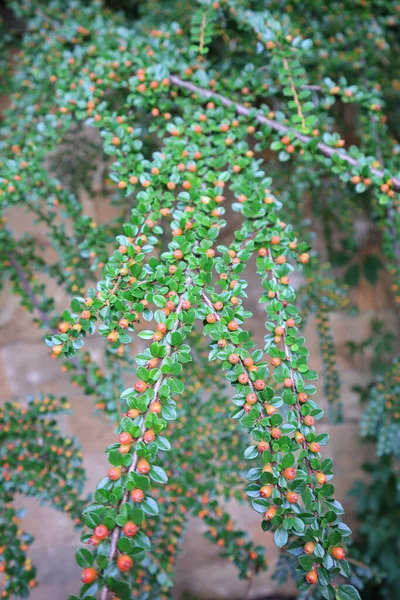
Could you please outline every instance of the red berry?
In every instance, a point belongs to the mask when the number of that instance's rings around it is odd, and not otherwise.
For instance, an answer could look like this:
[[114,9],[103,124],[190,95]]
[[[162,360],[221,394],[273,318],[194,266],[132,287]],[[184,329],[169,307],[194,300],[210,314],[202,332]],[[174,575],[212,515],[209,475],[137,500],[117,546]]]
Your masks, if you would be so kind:
[[256,403],[257,401],[257,395],[254,393],[249,393],[246,397],[246,401],[251,405]]
[[137,488],[131,491],[131,497],[133,501],[137,503],[141,503],[144,499],[145,497],[144,493],[141,489]]
[[273,488],[269,485],[266,485],[261,487],[259,492],[261,497],[264,498],[268,498],[271,496]]
[[293,503],[293,504],[298,502],[298,496],[295,492],[291,491],[289,491],[286,496],[289,503]]
[[150,465],[148,461],[144,459],[141,459],[138,461],[137,468],[138,473],[145,475],[146,475],[149,473],[150,469]]
[[320,444],[316,442],[313,442],[309,444],[309,450],[314,453],[318,453],[320,450]]
[[133,566],[133,561],[130,556],[126,555],[120,555],[117,560],[117,565],[119,569],[120,570],[124,572],[129,571]]
[[107,339],[110,343],[113,343],[117,341],[118,337],[118,333],[114,330],[108,334]]
[[266,441],[260,441],[257,447],[259,453],[266,451],[267,449],[268,451],[269,445]]
[[153,430],[149,429],[143,435],[143,442],[147,444],[152,442],[155,438],[155,434]]
[[128,522],[124,525],[123,530],[124,534],[128,537],[130,537],[135,536],[138,530],[138,528],[136,524],[132,522]]
[[113,481],[115,481],[119,479],[121,475],[121,470],[117,467],[112,467],[108,472],[108,477]]
[[276,506],[272,506],[268,508],[268,509],[264,514],[264,520],[270,521],[276,514],[277,510],[277,508]]
[[96,580],[97,576],[97,572],[94,568],[90,567],[91,568],[86,568],[82,571],[81,580],[84,584],[89,584]]
[[283,471],[283,475],[287,480],[291,480],[295,479],[296,475],[296,470],[293,468],[287,468]]
[[330,551],[332,557],[338,560],[343,560],[345,557],[345,553],[342,547],[333,547]]
[[135,384],[135,390],[140,393],[142,393],[147,389],[147,385],[144,381],[140,380],[138,380]]
[[257,390],[263,390],[265,387],[265,382],[263,380],[259,379],[255,381],[254,385]]
[[278,439],[282,436],[282,432],[279,428],[275,428],[275,427],[271,429],[271,435],[274,439]]
[[106,538],[108,535],[108,528],[104,525],[99,525],[95,527],[94,532],[95,537],[101,540]]
[[308,583],[313,585],[314,584],[318,581],[318,575],[316,570],[315,569],[311,569],[306,575],[305,578]]
[[131,443],[133,438],[129,432],[122,432],[119,436],[119,442],[122,444],[129,444]]
[[233,320],[229,322],[227,326],[230,331],[235,331],[237,330],[239,326],[237,322]]
[[304,552],[309,555],[313,554],[315,545],[313,542],[307,542],[304,546]]

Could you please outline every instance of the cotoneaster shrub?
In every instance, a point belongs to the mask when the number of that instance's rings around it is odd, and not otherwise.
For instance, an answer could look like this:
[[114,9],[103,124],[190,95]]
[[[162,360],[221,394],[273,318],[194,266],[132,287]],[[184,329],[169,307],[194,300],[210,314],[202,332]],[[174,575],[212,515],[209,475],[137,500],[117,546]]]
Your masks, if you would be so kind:
[[[46,343],[72,379],[118,427],[116,442],[106,449],[110,467],[87,504],[69,482],[60,493],[43,489],[49,466],[22,437],[14,441],[19,409],[6,405],[0,435],[14,437],[2,460],[4,469],[33,455],[42,477],[32,489],[14,472],[1,523],[9,523],[14,492],[34,493],[74,515],[77,525],[84,524],[77,561],[82,570],[82,591],[69,599],[169,598],[174,563],[189,514],[203,517],[207,535],[249,580],[267,565],[262,549],[249,542],[221,507],[221,498],[247,498],[295,571],[300,597],[354,600],[360,595],[346,579],[351,577],[347,546],[351,532],[342,520],[343,509],[332,486],[333,461],[320,455],[329,438],[316,423],[324,416],[316,401],[315,372],[308,367],[308,348],[300,330],[308,313],[316,312],[331,419],[341,420],[340,381],[329,323],[329,310],[347,305],[347,289],[310,246],[314,228],[306,216],[321,220],[330,261],[345,266],[345,281],[351,285],[363,274],[373,283],[383,267],[391,273],[394,300],[399,303],[400,227],[395,68],[398,55],[399,7],[383,0],[354,8],[354,2],[319,4],[294,1],[282,10],[280,3],[214,2],[154,2],[128,3],[128,14],[113,12],[98,2],[58,1],[9,3],[27,27],[14,66],[11,101],[2,126],[1,208],[20,206],[44,226],[58,259],[45,262],[38,239],[29,234],[17,239],[4,217],[0,250],[4,271],[20,301],[46,333]],[[99,225],[86,213],[78,192],[83,186],[91,193],[91,171],[94,163],[112,162],[105,185],[121,210],[113,221]],[[256,348],[247,327],[245,266],[255,258],[266,316],[265,347]],[[25,594],[34,580],[25,561],[25,543],[4,554],[4,598]],[[372,231],[380,230],[383,259],[367,253],[360,263],[352,220],[365,212]],[[385,419],[398,436],[397,407],[384,404],[376,394],[372,422],[367,412],[363,424],[379,437]],[[73,297],[69,308],[59,315],[40,273],[51,277]],[[104,339],[104,367],[97,364],[82,346],[96,330]],[[80,469],[77,452],[59,437],[59,456],[78,461],[64,467],[63,477],[79,483],[71,468]],[[347,107],[354,108],[356,145],[349,146],[343,135]],[[241,216],[231,244],[220,242],[231,209]],[[85,126],[97,129],[102,143],[88,144],[79,134]],[[298,304],[291,277],[296,269],[305,275]],[[135,356],[128,351],[136,336],[147,341],[146,349]],[[30,406],[37,427],[51,428]],[[135,373],[134,387],[125,388],[124,375]],[[220,373],[234,389],[224,387]]]

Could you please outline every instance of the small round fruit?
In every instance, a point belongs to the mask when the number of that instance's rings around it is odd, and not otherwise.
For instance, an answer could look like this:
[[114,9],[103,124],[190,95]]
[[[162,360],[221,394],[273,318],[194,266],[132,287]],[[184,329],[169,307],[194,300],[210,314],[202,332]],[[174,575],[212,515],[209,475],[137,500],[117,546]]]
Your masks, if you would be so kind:
[[308,583],[312,585],[318,582],[318,575],[316,570],[315,569],[311,569],[306,575],[305,578]]
[[259,491],[260,495],[260,497],[265,498],[269,498],[271,495],[273,490],[272,486],[269,485],[265,485],[261,487]]
[[133,566],[133,561],[130,556],[126,555],[120,555],[117,560],[117,565],[120,571],[121,571],[125,572],[130,570]]
[[264,441],[260,441],[258,444],[257,448],[260,453],[268,450],[269,446],[268,442]]
[[108,472],[108,477],[113,481],[115,481],[119,479],[121,475],[121,470],[117,467],[112,467]]
[[147,444],[148,444],[154,441],[155,437],[155,434],[153,430],[149,429],[143,435],[143,442]]
[[140,489],[138,488],[136,488],[131,491],[131,497],[133,501],[137,503],[141,503],[144,500],[145,496],[144,492]]
[[278,439],[282,436],[282,432],[281,429],[275,427],[271,429],[271,435],[274,439]]
[[345,557],[345,553],[342,547],[333,547],[330,551],[331,554],[333,558],[340,561],[344,559]]
[[320,450],[320,444],[316,442],[313,442],[309,444],[309,450],[314,453],[318,453]]
[[296,469],[292,468],[286,468],[282,473],[286,480],[291,480],[295,479],[296,475]]
[[275,516],[277,511],[277,507],[276,506],[272,506],[268,508],[268,509],[264,514],[264,520],[270,521]]
[[95,581],[97,577],[97,573],[95,569],[92,567],[88,568],[86,568],[82,571],[81,580],[84,584],[89,584]]
[[123,530],[124,534],[128,537],[132,537],[135,536],[138,530],[138,528],[136,524],[130,521],[124,525]]
[[119,434],[119,440],[120,444],[128,444],[132,443],[132,439],[133,439],[130,433],[128,432],[123,432]]
[[135,390],[140,393],[142,393],[147,389],[147,385],[144,381],[140,380],[138,380],[135,384]]
[[304,546],[304,552],[309,555],[313,554],[315,546],[314,542],[307,542]]
[[289,503],[290,503],[294,504],[298,502],[298,496],[295,492],[291,491],[289,491],[286,496]]
[[143,475],[147,475],[149,473],[150,469],[150,465],[148,461],[144,459],[140,459],[138,462],[137,467],[138,474],[139,473]]
[[94,532],[95,537],[101,540],[105,539],[108,535],[109,532],[107,527],[104,525],[102,524],[95,527]]
[[230,331],[235,331],[237,330],[239,326],[237,322],[233,320],[229,322],[227,326]]

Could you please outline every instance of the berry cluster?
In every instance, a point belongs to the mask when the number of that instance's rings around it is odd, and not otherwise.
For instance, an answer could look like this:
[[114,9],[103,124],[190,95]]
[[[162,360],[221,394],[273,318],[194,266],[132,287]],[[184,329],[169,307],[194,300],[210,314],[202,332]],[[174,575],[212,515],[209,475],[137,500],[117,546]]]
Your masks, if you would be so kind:
[[[251,463],[244,492],[279,547],[298,559],[296,573],[299,590],[333,600],[356,599],[359,593],[342,580],[351,574],[343,546],[351,530],[340,520],[344,510],[334,496],[332,460],[320,455],[329,438],[315,427],[324,414],[315,401],[317,375],[310,367],[292,275],[297,269],[307,280],[299,293],[307,312],[316,311],[326,375],[326,393],[336,419],[340,414],[337,374],[327,309],[344,306],[343,291],[311,249],[309,227],[301,215],[305,195],[312,195],[312,214],[325,218],[327,247],[333,256],[336,219],[351,239],[352,215],[359,210],[358,193],[371,204],[371,220],[384,233],[382,246],[397,302],[400,298],[400,219],[397,144],[390,139],[376,49],[391,56],[387,45],[397,47],[391,28],[398,24],[398,13],[387,6],[370,24],[364,11],[360,22],[367,41],[358,51],[352,11],[333,1],[331,19],[322,19],[318,33],[303,15],[314,15],[313,7],[293,1],[284,14],[278,1],[263,11],[248,10],[247,3],[225,0],[189,8],[177,2],[147,2],[137,26],[126,17],[92,1],[10,3],[27,25],[2,135],[1,209],[23,206],[42,226],[59,259],[43,260],[44,241],[27,234],[21,243],[3,217],[0,232],[0,259],[24,308],[36,313],[36,323],[47,330],[46,342],[54,360],[65,359],[62,368],[118,426],[116,441],[106,451],[110,467],[83,512],[85,546],[77,552],[77,562],[83,568],[80,598],[106,600],[110,592],[122,600],[168,597],[172,570],[188,513],[203,517],[208,535],[237,566],[241,576],[250,579],[265,566],[264,554],[237,530],[220,504],[220,496],[242,498],[242,456]],[[101,161],[110,156],[113,162],[106,183],[123,209],[111,223],[98,224],[85,210],[72,177],[55,177],[47,167],[48,156],[84,125],[98,134]],[[245,307],[247,283],[242,274],[250,259],[256,263],[266,315],[264,348],[256,348],[246,325],[251,314]],[[57,481],[57,496],[40,479],[31,484],[21,474],[16,481],[6,466],[5,484],[49,499],[78,517],[83,505],[73,484]],[[347,148],[331,109],[349,104],[360,107],[360,146]],[[52,423],[42,423],[57,438],[50,450],[56,465],[82,478],[76,447],[66,450]],[[48,275],[74,296],[68,309],[57,316],[52,296],[38,274]],[[46,459],[31,440],[16,457],[8,447],[6,464],[37,458],[35,465],[47,474]],[[104,338],[105,360],[98,364],[83,346],[96,331]],[[228,420],[219,369],[234,388],[232,420]],[[200,325],[208,345],[207,360],[200,358],[193,332]],[[225,242],[228,210],[238,213],[232,243]],[[268,163],[268,174],[264,171],[266,147],[293,170]],[[393,397],[385,403],[384,417],[397,420]],[[148,341],[135,356],[130,351],[138,339]],[[124,375],[135,374],[133,385],[125,390]],[[163,10],[163,27],[158,26],[160,6]],[[335,81],[339,64],[344,76]],[[376,31],[386,32],[384,44]],[[379,140],[389,140],[383,151]]]

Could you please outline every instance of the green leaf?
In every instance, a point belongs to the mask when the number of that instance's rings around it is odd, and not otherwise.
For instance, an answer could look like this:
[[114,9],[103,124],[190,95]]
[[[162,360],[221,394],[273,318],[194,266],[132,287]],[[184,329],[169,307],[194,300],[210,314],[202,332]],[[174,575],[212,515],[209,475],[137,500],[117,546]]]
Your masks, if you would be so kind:
[[151,479],[159,483],[164,483],[165,485],[168,481],[168,478],[166,472],[161,467],[153,465],[150,470],[149,475]]
[[92,566],[94,558],[92,554],[88,549],[82,548],[76,552],[76,561],[79,566],[83,568],[87,568]]
[[158,506],[156,502],[153,498],[149,497],[146,497],[144,501],[141,503],[141,507],[145,513],[151,516],[154,516],[158,514],[159,510],[158,511]]
[[337,588],[336,592],[336,596],[337,600],[360,600],[360,596],[359,593],[355,587],[351,585],[342,585]]
[[274,541],[276,545],[280,548],[281,548],[287,543],[288,539],[288,533],[285,529],[281,528],[279,528],[275,531],[274,536]]

